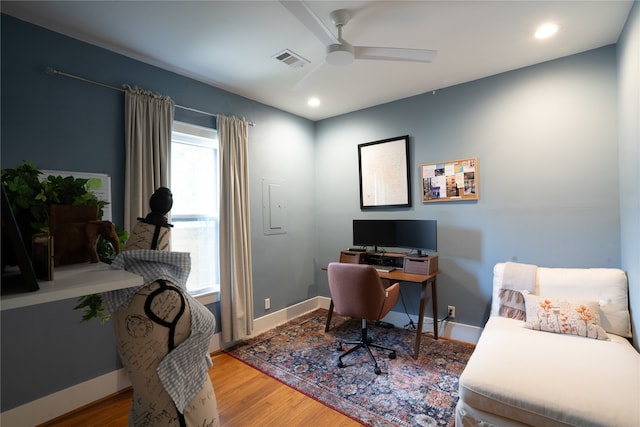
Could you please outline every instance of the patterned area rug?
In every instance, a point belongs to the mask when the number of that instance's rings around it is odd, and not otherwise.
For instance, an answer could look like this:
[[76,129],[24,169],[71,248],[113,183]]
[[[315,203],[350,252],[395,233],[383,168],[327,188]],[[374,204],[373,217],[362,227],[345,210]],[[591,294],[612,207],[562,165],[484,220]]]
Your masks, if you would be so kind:
[[[337,368],[338,355],[337,344],[338,339],[358,339],[360,335],[360,321],[333,315],[331,331],[324,333],[327,311],[318,309],[250,339],[228,352],[233,356],[311,397],[366,425],[373,426],[455,426],[455,407],[458,400],[458,380],[473,350],[473,346],[445,340],[435,340],[429,336],[423,336],[418,361],[412,357],[416,332],[397,328],[389,329],[379,328],[369,321],[369,336],[377,343],[396,349],[397,359],[389,359],[386,352],[373,350],[382,371],[381,375],[376,375],[367,353],[361,349],[344,358],[345,368]],[[345,344],[345,350],[351,347]]]

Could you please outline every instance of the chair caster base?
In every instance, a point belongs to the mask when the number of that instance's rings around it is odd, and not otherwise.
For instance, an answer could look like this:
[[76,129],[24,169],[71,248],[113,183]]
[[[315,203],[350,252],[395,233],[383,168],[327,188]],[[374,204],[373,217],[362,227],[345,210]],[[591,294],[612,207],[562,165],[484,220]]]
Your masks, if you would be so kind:
[[[376,361],[375,357],[370,348],[376,348],[388,352],[388,359],[396,359],[397,355],[395,350],[392,348],[376,344],[373,343],[372,338],[367,336],[366,331],[366,327],[363,327],[360,340],[340,340],[336,342],[336,350],[342,352],[338,359],[336,365],[339,369],[347,366],[343,363],[342,358],[362,348],[366,350],[374,366],[374,371],[376,375],[380,375],[382,372]],[[344,353],[343,348],[344,344],[351,345],[355,345]]]

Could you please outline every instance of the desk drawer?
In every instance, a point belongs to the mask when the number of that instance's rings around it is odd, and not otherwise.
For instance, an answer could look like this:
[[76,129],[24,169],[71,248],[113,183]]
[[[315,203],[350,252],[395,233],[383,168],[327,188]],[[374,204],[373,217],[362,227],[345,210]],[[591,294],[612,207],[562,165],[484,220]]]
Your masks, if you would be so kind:
[[344,263],[349,263],[358,264],[362,263],[362,258],[363,252],[341,251],[340,256],[339,262]]
[[428,275],[433,274],[438,272],[438,256],[429,256],[425,257],[405,257],[404,260],[403,271],[406,273],[419,274]]

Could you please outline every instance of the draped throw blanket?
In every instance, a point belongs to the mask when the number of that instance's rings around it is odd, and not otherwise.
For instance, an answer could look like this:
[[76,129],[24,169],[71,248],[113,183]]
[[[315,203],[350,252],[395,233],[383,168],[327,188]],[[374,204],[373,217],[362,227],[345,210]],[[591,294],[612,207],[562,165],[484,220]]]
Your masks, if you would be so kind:
[[527,290],[530,293],[535,294],[536,292],[537,265],[526,264],[510,262],[506,262],[505,266],[503,282],[503,287],[507,289]]
[[143,217],[149,210],[148,202],[151,196],[158,187],[169,187],[170,153],[172,127],[175,105],[171,98],[125,85],[125,125],[126,159],[125,182],[125,205],[124,226],[126,230],[131,231],[136,222],[138,217]]
[[226,343],[240,340],[251,334],[253,329],[253,296],[249,196],[248,169],[248,122],[243,119],[218,115],[217,123],[220,151],[221,189],[220,214],[220,294],[222,341]]

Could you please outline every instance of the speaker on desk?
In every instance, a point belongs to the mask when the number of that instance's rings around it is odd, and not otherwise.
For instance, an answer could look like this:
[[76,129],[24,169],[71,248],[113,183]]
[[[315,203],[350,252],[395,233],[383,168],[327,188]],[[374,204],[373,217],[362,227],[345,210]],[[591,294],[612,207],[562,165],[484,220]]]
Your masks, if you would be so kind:
[[406,273],[418,274],[427,275],[433,274],[438,272],[438,256],[416,257],[410,257],[408,256],[404,258],[403,271]]
[[362,252],[342,251],[341,250],[339,262],[344,263],[349,263],[358,264],[362,263]]

